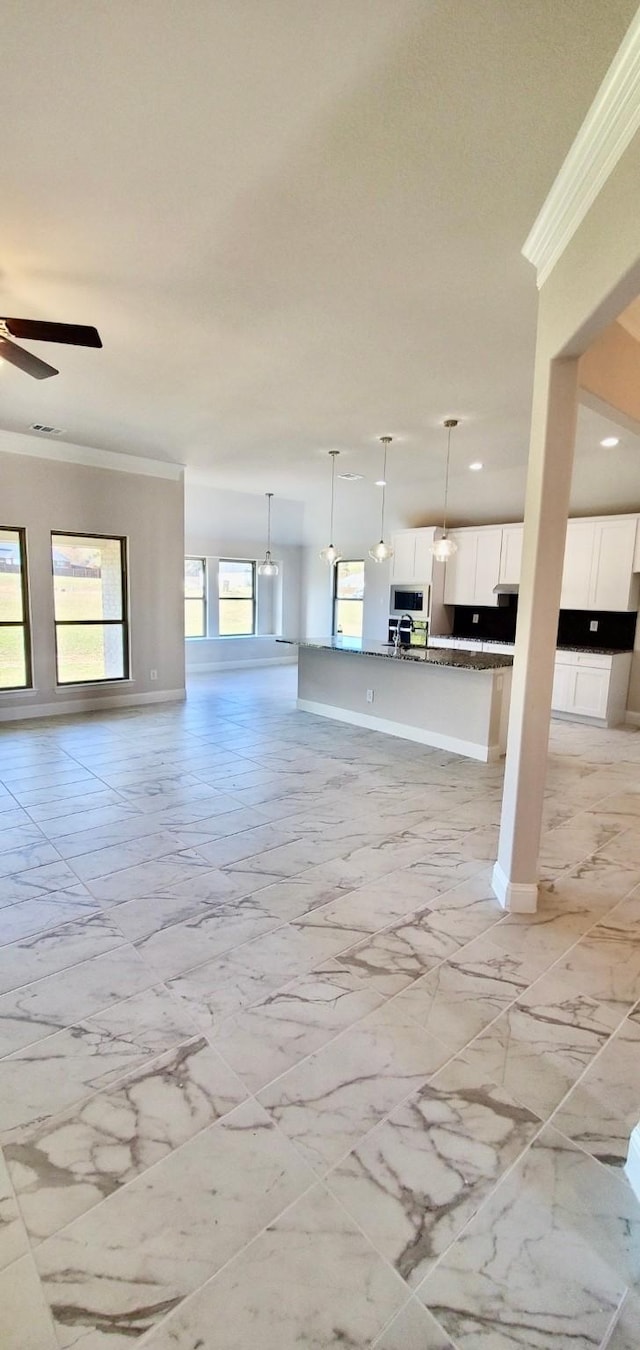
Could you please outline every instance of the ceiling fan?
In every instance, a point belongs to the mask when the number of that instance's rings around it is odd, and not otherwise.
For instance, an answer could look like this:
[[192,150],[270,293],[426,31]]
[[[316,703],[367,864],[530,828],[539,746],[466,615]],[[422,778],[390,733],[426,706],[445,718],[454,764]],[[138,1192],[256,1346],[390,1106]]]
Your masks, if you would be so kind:
[[90,326],[11,318],[0,318],[0,358],[10,363],[34,378],[41,380],[59,374],[58,370],[41,359],[17,345],[11,339],[43,341],[98,348],[103,347],[97,328]]

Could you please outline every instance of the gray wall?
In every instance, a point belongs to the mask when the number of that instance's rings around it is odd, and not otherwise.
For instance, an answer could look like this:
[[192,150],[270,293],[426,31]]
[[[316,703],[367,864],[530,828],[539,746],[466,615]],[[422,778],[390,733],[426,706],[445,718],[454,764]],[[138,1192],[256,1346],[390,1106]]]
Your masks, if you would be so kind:
[[[8,527],[26,527],[35,690],[0,693],[0,721],[19,712],[82,710],[104,704],[141,702],[184,696],[183,583],[184,532],[184,502],[182,481],[0,452],[0,523]],[[56,687],[50,535],[52,530],[120,535],[128,540],[131,681],[81,687]],[[150,670],[157,670],[157,680],[151,681]]]

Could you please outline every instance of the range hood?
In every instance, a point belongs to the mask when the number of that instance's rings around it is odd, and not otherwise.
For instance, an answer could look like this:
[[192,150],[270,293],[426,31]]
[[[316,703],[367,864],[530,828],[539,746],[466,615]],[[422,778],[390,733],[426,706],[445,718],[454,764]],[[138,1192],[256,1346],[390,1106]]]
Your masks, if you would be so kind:
[[519,595],[519,583],[504,583],[498,583],[493,589],[493,594],[499,596],[503,596]]

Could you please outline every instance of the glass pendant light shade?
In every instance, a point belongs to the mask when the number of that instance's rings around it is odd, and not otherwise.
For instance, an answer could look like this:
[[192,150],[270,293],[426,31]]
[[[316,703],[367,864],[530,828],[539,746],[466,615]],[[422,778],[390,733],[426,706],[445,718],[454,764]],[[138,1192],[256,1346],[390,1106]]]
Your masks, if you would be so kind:
[[393,550],[382,538],[380,541],[369,550],[369,555],[375,562],[383,562],[389,560],[393,555]]
[[448,419],[443,423],[448,433],[445,478],[444,506],[442,534],[431,546],[431,552],[435,560],[445,564],[457,551],[458,544],[447,535],[447,517],[451,439],[451,432],[458,424],[457,419]]
[[446,562],[454,555],[457,550],[458,546],[455,540],[448,536],[444,535],[432,544],[431,551],[435,559],[440,562]]
[[384,448],[383,467],[382,477],[379,481],[382,490],[381,513],[381,538],[369,551],[370,558],[376,562],[381,563],[387,561],[393,557],[393,548],[384,541],[384,523],[385,509],[387,449],[392,440],[391,436],[384,436],[379,438]]
[[321,559],[331,566],[333,566],[341,559],[342,555],[334,545],[330,543],[330,545],[322,549],[319,555]]
[[[333,540],[334,517],[335,483],[335,461],[340,452],[336,450],[329,451],[332,460],[331,477],[331,498],[330,521],[330,539]],[[342,555],[332,542],[321,550],[319,555],[322,560],[332,567],[341,559]]]
[[258,567],[258,575],[266,577],[273,577],[279,574],[279,568],[277,563],[273,561],[270,550],[271,538],[271,501],[274,493],[265,493],[268,502],[267,523],[267,547],[264,560]]
[[272,577],[278,575],[279,571],[278,564],[272,560],[270,552],[267,551],[264,561],[258,565],[258,574],[261,576]]

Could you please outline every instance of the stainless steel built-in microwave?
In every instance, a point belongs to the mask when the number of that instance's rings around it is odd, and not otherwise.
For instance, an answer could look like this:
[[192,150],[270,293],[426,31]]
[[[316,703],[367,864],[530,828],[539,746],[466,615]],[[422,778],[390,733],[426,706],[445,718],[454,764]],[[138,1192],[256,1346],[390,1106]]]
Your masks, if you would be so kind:
[[409,614],[413,617],[419,617],[426,616],[428,612],[428,589],[413,590],[405,586],[392,586],[390,600],[390,615],[396,615]]

